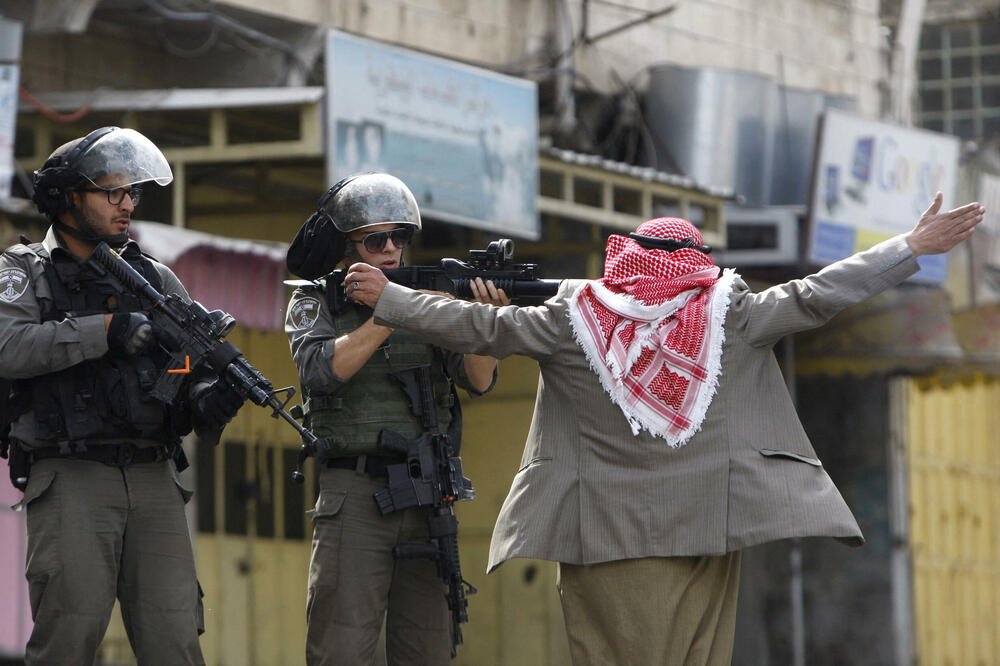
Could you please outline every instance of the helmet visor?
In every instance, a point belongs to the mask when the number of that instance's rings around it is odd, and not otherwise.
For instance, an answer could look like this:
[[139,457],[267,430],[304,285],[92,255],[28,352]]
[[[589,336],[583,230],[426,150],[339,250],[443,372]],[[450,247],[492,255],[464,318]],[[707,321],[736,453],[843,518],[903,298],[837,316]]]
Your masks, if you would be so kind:
[[118,129],[109,133],[93,144],[78,160],[74,168],[80,174],[96,186],[105,189],[113,189],[153,181],[162,186],[169,184],[173,178],[171,169],[164,155],[152,142],[140,133],[130,129]]

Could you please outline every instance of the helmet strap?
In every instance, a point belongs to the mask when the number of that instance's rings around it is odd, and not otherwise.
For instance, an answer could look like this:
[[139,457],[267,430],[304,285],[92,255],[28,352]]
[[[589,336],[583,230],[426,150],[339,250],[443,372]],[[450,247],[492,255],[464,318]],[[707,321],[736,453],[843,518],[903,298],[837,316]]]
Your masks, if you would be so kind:
[[72,214],[79,227],[75,228],[59,220],[54,220],[53,225],[60,231],[80,240],[92,243],[106,242],[113,248],[123,246],[129,239],[128,232],[102,235],[97,233],[74,204],[70,203],[68,211]]

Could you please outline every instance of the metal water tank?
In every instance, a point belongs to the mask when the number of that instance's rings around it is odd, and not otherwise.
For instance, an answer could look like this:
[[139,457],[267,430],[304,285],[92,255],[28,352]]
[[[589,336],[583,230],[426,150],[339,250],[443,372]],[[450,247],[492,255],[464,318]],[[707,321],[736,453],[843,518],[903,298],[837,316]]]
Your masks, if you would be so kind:
[[692,68],[669,64],[652,67],[644,109],[647,122],[656,138],[658,168],[668,169],[672,159],[683,172],[697,182],[731,188],[744,197],[748,206],[759,206],[768,204],[777,114],[778,87],[772,78],[752,73],[712,68]]

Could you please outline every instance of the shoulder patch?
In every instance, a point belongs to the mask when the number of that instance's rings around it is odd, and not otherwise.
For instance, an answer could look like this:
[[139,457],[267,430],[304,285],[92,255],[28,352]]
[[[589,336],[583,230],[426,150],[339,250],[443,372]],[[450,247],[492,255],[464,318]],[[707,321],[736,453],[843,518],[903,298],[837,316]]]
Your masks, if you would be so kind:
[[20,298],[25,292],[29,282],[28,277],[23,269],[14,267],[0,270],[0,299],[4,302],[10,303]]
[[312,328],[318,317],[320,307],[320,303],[319,299],[312,297],[298,299],[293,305],[290,312],[290,318],[296,329],[307,329]]

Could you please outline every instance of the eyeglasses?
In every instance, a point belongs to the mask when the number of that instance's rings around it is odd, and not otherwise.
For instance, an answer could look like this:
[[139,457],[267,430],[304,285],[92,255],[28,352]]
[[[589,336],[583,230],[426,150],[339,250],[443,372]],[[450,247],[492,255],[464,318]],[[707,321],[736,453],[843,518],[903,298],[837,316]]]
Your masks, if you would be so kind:
[[108,189],[96,187],[92,188],[81,188],[81,191],[92,192],[105,192],[110,205],[119,206],[123,201],[125,196],[129,195],[133,205],[137,206],[141,198],[142,190],[140,186],[133,186],[129,188],[120,188]]
[[348,239],[352,243],[362,243],[367,251],[372,253],[384,251],[388,240],[391,239],[395,247],[401,249],[406,247],[412,240],[414,233],[414,229],[411,225],[386,231],[382,231],[370,233],[360,240]]

